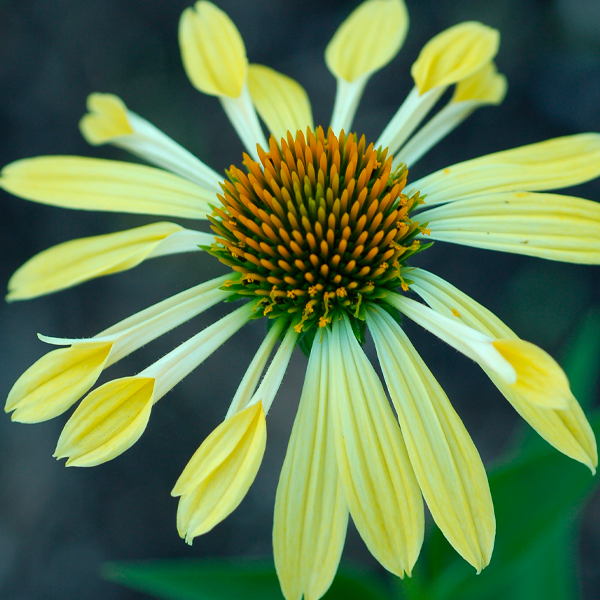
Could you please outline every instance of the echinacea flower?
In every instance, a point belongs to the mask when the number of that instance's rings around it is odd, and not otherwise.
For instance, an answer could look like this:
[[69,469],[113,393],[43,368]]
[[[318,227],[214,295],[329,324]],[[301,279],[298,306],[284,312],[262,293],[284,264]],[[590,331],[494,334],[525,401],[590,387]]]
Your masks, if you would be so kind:
[[[369,549],[384,567],[400,577],[411,573],[424,538],[424,500],[439,528],[462,557],[480,571],[490,561],[495,535],[494,512],[484,467],[473,443],[450,401],[407,337],[399,321],[403,314],[479,364],[520,415],[554,447],[593,470],[598,463],[595,437],[560,367],[545,351],[519,337],[489,311],[436,275],[408,265],[411,258],[436,240],[575,263],[600,264],[600,206],[595,202],[546,192],[582,183],[600,175],[600,135],[592,133],[560,138],[459,163],[412,182],[408,172],[418,159],[480,106],[500,104],[507,84],[493,63],[499,44],[499,32],[476,22],[461,23],[439,34],[423,47],[411,71],[415,86],[380,136],[373,144],[351,130],[353,117],[370,76],[388,63],[401,48],[409,25],[403,0],[366,0],[341,25],[326,49],[326,64],[338,82],[330,128],[314,126],[309,98],[299,83],[263,65],[249,64],[241,36],[229,17],[212,3],[201,0],[181,16],[179,38],[184,67],[194,87],[218,98],[246,148],[241,167],[231,166],[222,177],[110,94],[91,94],[80,131],[92,145],[114,143],[156,167],[81,157],[40,157],[17,161],[2,169],[0,187],[24,199],[73,209],[115,211],[210,221],[215,236],[166,222],[60,244],[30,259],[10,279],[8,300],[32,298],[65,289],[91,279],[130,269],[153,256],[207,250],[232,271],[168,298],[87,339],[40,338],[59,347],[34,363],[13,386],[5,407],[16,421],[34,423],[62,414],[86,395],[65,425],[54,455],[75,466],[91,466],[113,459],[140,439],[156,402],[250,320],[267,317],[270,327],[240,384],[224,420],[199,447],[171,491],[179,500],[176,526],[187,542],[210,530],[237,507],[255,478],[266,446],[266,417],[297,344],[309,350],[307,373],[276,496],[273,538],[275,562],[285,598],[315,600],[325,593],[337,571],[350,515]],[[137,374],[108,382],[91,391],[102,371],[147,343],[224,300],[237,303],[236,309]],[[379,378],[362,348],[367,328],[373,338],[394,412]],[[455,90],[448,103],[418,129],[451,86]],[[258,116],[272,135],[266,139]]]

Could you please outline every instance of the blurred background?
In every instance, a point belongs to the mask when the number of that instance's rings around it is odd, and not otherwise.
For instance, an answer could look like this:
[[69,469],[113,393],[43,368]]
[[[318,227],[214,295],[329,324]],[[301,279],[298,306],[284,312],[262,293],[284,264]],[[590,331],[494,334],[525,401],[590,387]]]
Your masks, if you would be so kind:
[[[264,332],[264,321],[249,325],[154,407],[149,427],[141,440],[121,457],[93,469],[66,469],[51,456],[66,416],[35,426],[12,423],[7,415],[0,419],[0,597],[7,600],[130,600],[143,597],[100,579],[98,572],[103,561],[177,557],[270,556],[274,494],[302,384],[306,358],[297,349],[268,420],[269,445],[258,478],[240,507],[223,523],[189,547],[178,536],[175,525],[177,502],[169,494],[184,465],[208,433],[219,423]],[[0,165],[35,155],[70,154],[132,160],[119,149],[88,147],[77,130],[89,92],[111,92],[218,171],[241,160],[242,147],[215,98],[201,95],[189,83],[181,66],[177,38],[178,19],[188,0],[0,0]],[[411,173],[412,178],[475,156],[557,136],[600,129],[600,4],[595,0],[459,0],[406,0],[412,24],[401,53],[369,82],[353,127],[374,141],[411,88],[410,67],[424,43],[436,33],[463,20],[478,20],[501,30],[502,40],[496,63],[509,80],[508,96],[500,108],[483,108],[425,157]],[[419,265],[436,272],[492,310],[524,338],[540,345],[557,358],[591,308],[600,306],[600,270],[593,268],[438,244],[418,258]],[[131,271],[90,282],[72,290],[28,302],[0,305],[0,398],[5,398],[17,377],[48,350],[35,333],[69,337],[89,336],[151,304],[223,272],[213,258],[197,253],[151,260]],[[297,79],[310,94],[316,124],[329,124],[336,84],[324,65],[323,52],[334,31],[359,2],[335,0],[218,0],[242,33],[250,62],[264,63]],[[473,437],[487,466],[508,448],[519,424],[516,414],[477,367],[428,334],[406,324],[412,339],[442,384]],[[2,286],[23,262],[46,247],[74,238],[117,231],[153,221],[144,217],[71,211],[29,203],[0,192],[0,279]],[[225,312],[218,306],[112,367],[100,381],[136,373]],[[600,598],[600,499],[597,495],[586,508],[580,541],[583,598]],[[344,558],[378,569],[351,525]],[[600,180],[571,192],[600,201]],[[523,519],[537,507],[523,506]]]

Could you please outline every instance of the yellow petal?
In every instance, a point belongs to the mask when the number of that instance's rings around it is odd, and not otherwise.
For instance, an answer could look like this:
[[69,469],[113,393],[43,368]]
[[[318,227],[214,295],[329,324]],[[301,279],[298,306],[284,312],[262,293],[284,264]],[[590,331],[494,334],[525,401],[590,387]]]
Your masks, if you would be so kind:
[[54,456],[58,459],[68,457],[66,466],[93,466],[109,461],[127,450],[139,439],[146,427],[149,419],[154,397],[154,378],[127,377],[109,382],[90,393],[81,403],[66,424],[60,436]]
[[93,145],[100,145],[113,140],[115,138],[134,133],[127,117],[127,107],[120,98],[112,94],[104,94],[96,93],[88,96],[87,107],[90,112],[83,117],[80,122],[80,129],[87,142]]
[[283,593],[287,600],[317,600],[325,594],[335,576],[341,556],[347,528],[348,512],[336,463],[330,410],[328,356],[318,338],[312,347],[299,406],[277,489],[274,520],[273,545],[275,564]]
[[430,238],[475,247],[515,253],[566,262],[589,264],[600,264],[600,203],[574,197],[543,193],[505,192],[464,200],[459,200],[424,212],[419,215],[420,221],[428,223]]
[[0,186],[8,192],[25,199],[65,208],[159,215],[166,215],[175,217],[204,219],[211,209],[208,203],[216,201],[214,193],[177,176],[157,168],[116,161],[72,156],[47,156],[20,160],[5,166],[0,175]]
[[[586,465],[594,471],[598,461],[596,441],[592,430],[579,404],[575,401],[571,401],[565,410],[546,409],[531,404],[523,395],[504,383],[492,373],[488,372],[490,378],[519,414],[549,443],[568,456]],[[467,325],[498,339],[519,339],[502,321],[478,303],[441,278],[421,269],[414,269],[410,276],[413,281],[411,288],[423,297],[425,301],[438,311],[448,315],[453,315]]]
[[12,416],[12,420],[27,423],[35,423],[45,421],[61,414],[68,409],[95,384],[106,363],[113,344],[110,342],[96,343],[76,344],[71,347],[54,350],[42,357],[19,378],[9,393],[5,407],[6,412],[15,411]]
[[387,386],[396,409],[410,458],[423,495],[435,521],[454,548],[479,572],[489,563],[494,544],[495,522],[493,506],[486,474],[478,453],[469,435],[446,395],[400,327],[384,309],[368,313],[368,323],[374,339]]
[[219,182],[223,180],[221,176],[145,119],[130,111],[120,98],[111,94],[93,93],[88,96],[87,105],[89,112],[81,119],[79,124],[82,135],[92,145],[111,143],[126,150],[150,163],[179,175],[209,190],[220,191]]
[[399,427],[378,377],[358,343],[348,321],[345,317],[343,322],[333,322],[333,333],[326,333],[322,343],[330,358],[332,417],[334,425],[336,458],[346,500],[353,520],[363,540],[373,555],[387,569],[401,578],[405,573],[410,574],[422,546],[424,525],[423,502]]
[[362,76],[370,74],[380,69],[392,60],[401,48],[406,36],[409,20],[408,13],[403,0],[367,0],[358,6],[340,26],[326,48],[325,57],[327,66],[334,76],[351,82]]
[[266,426],[264,412],[260,402],[241,411],[221,424],[203,443],[189,462],[173,490],[172,495],[181,495],[177,515],[178,531],[190,544],[193,538],[210,530],[229,515],[240,503],[254,480],[261,463],[266,443]]
[[301,85],[293,79],[270,68],[259,64],[250,64],[248,74],[248,85],[251,97],[258,113],[276,139],[285,138],[289,130],[295,136],[297,130],[306,131],[307,126],[314,130],[311,106],[307,93]]
[[194,7],[185,9],[181,16],[179,27],[179,42],[184,68],[192,84],[200,91],[207,94],[218,96],[239,97],[246,79],[247,63],[245,46],[238,30],[226,13],[210,2],[201,0]]
[[498,31],[477,22],[465,22],[447,29],[430,40],[423,48],[416,62],[412,65],[411,74],[421,95],[435,87],[451,85],[471,75],[493,59],[498,50],[500,38]]
[[155,223],[133,229],[110,234],[72,240],[50,248],[38,254],[28,261],[15,272],[9,281],[7,301],[27,299],[47,294],[71,287],[92,279],[130,269],[140,264],[169,236],[184,229],[172,223]]
[[502,339],[494,341],[494,346],[515,369],[517,374],[517,381],[510,388],[531,404],[546,408],[557,408],[566,409],[571,402],[575,400],[571,392],[568,380],[565,373],[551,356],[535,345],[522,340],[508,339]]
[[496,105],[501,103],[506,95],[507,87],[506,77],[498,73],[496,66],[493,62],[489,62],[471,75],[459,81],[456,86],[451,102],[477,101],[482,103]]
[[414,188],[427,195],[426,202],[428,206],[478,195],[510,191],[538,191],[565,188],[585,182],[600,176],[600,134],[586,133],[549,140],[487,155],[457,164],[431,174],[413,183]]

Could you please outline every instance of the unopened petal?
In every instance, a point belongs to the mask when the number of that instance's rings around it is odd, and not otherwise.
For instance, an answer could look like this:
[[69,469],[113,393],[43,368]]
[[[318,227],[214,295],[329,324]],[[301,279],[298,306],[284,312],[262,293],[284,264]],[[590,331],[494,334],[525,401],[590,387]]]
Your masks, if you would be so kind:
[[166,169],[200,185],[216,191],[220,190],[219,183],[222,178],[205,164],[145,119],[130,111],[120,98],[112,94],[93,93],[88,96],[87,103],[88,112],[80,121],[79,125],[83,136],[92,145],[111,143],[128,151],[151,163]]
[[504,192],[454,202],[422,212],[419,216],[427,224],[432,239],[481,248],[521,254],[559,261],[584,264],[600,264],[600,203],[574,197],[546,193]]
[[112,94],[91,94],[87,100],[87,107],[90,112],[83,117],[80,122],[80,128],[86,140],[93,145],[98,145],[106,143],[118,137],[133,134],[133,130],[127,119],[127,108],[123,101],[118,97]]
[[107,361],[113,345],[110,341],[96,343],[76,344],[71,347],[54,350],[42,357],[19,378],[9,393],[5,407],[6,412],[14,411],[11,420],[27,423],[35,423],[45,421],[61,414],[67,410],[95,384]]
[[498,72],[496,66],[493,62],[489,62],[469,76],[459,81],[456,86],[451,101],[455,103],[469,101],[476,101],[487,104],[500,104],[506,95],[507,87],[506,77]]
[[325,58],[327,66],[334,76],[351,82],[362,76],[378,71],[395,57],[405,40],[409,22],[408,12],[403,0],[367,0],[358,6],[340,26],[326,48]]
[[540,348],[526,341],[511,339],[499,339],[494,342],[494,346],[511,365],[516,369],[517,381],[509,387],[531,404],[546,408],[554,408],[567,409],[570,403],[575,401],[565,373],[551,356]]
[[454,548],[479,572],[489,563],[495,539],[495,518],[486,473],[478,453],[462,422],[452,407],[446,395],[400,327],[386,311],[374,309],[368,313],[368,322],[374,338],[385,379],[397,413],[413,467],[426,502],[437,524]]
[[565,188],[594,179],[600,175],[600,133],[584,133],[545,141],[491,154],[456,164],[431,174],[413,183],[414,188],[427,195],[427,206],[485,194],[513,191],[539,191]]
[[44,156],[20,160],[5,166],[0,174],[0,186],[6,191],[24,199],[65,208],[168,216],[186,218],[204,219],[211,210],[209,203],[214,202],[215,194],[178,176],[157,168],[117,161],[71,156]]
[[[593,432],[579,404],[575,401],[570,402],[566,409],[558,410],[543,408],[532,404],[521,394],[489,372],[489,376],[501,392],[523,418],[549,443],[568,456],[586,465],[594,472],[598,461],[596,440]],[[488,310],[444,280],[422,269],[414,269],[411,273],[411,289],[421,295],[426,302],[440,312],[453,316],[464,323],[497,339],[519,339],[501,320]]]
[[297,130],[306,131],[307,126],[314,130],[312,112],[309,98],[303,87],[293,79],[270,68],[259,64],[250,64],[248,75],[248,85],[251,97],[258,113],[276,139],[285,138],[289,130],[294,136]]
[[7,301],[33,298],[65,289],[95,278],[112,274],[133,268],[149,257],[180,251],[190,251],[199,250],[198,244],[209,242],[214,237],[200,232],[188,232],[192,235],[180,237],[187,231],[175,224],[162,222],[115,233],[72,240],[50,248],[36,255],[17,270],[9,281]]
[[498,31],[477,22],[465,22],[449,28],[436,36],[425,45],[416,61],[411,68],[411,73],[421,95],[435,87],[451,85],[471,75],[493,59],[498,50],[500,38]]
[[329,389],[330,374],[326,349],[317,337],[312,347],[299,406],[281,473],[276,495],[273,536],[274,558],[279,580],[286,600],[317,600],[325,594],[335,576],[341,556],[347,529],[348,510],[337,468],[330,410],[331,399]]
[[181,16],[179,27],[179,42],[184,68],[192,84],[200,91],[207,94],[218,96],[239,97],[246,78],[247,62],[245,46],[237,28],[228,15],[211,2],[200,0],[191,8],[186,8]]
[[349,323],[345,320],[333,323],[333,332],[324,334],[324,351],[330,355],[329,369],[332,375],[330,389],[335,437],[336,458],[346,500],[353,520],[363,540],[373,555],[387,569],[401,578],[405,573],[410,574],[423,542],[424,518],[422,498],[399,427],[378,377],[358,343]]
[[81,403],[66,424],[60,436],[54,456],[58,459],[67,457],[66,466],[94,466],[108,461],[121,454],[129,448],[140,438],[146,427],[149,419],[154,397],[154,379],[141,377],[128,377],[109,382],[90,393]]
[[240,503],[254,480],[261,463],[266,443],[266,425],[264,412],[261,403],[256,403],[223,422],[202,444],[182,474],[173,491],[173,495],[181,495],[177,515],[178,529],[181,536],[189,543],[197,536],[207,532],[228,516]]

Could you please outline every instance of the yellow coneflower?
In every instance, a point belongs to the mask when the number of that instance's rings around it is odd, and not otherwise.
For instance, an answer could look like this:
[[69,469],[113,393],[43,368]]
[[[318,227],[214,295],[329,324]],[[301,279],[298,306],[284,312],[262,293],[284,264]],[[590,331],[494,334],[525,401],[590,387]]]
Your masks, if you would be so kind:
[[[232,269],[230,273],[168,298],[87,339],[41,338],[47,343],[66,346],[48,353],[23,374],[10,392],[5,408],[18,422],[39,422],[62,414],[92,388],[103,370],[138,348],[223,300],[239,302],[237,308],[138,374],[108,382],[85,396],[60,435],[55,455],[76,466],[92,466],[114,458],[135,443],[148,423],[153,405],[249,320],[266,317],[272,324],[242,380],[224,421],[199,447],[172,490],[180,498],[176,526],[187,542],[210,530],[238,506],[256,476],[266,445],[266,418],[296,344],[311,348],[306,377],[276,496],[273,539],[275,562],[285,598],[315,600],[327,591],[340,561],[349,514],[373,556],[394,575],[410,574],[423,542],[424,501],[450,544],[479,571],[490,562],[496,525],[486,474],[476,448],[450,402],[398,323],[397,314],[403,314],[478,363],[523,418],[557,449],[594,470],[598,462],[595,438],[562,370],[545,351],[521,339],[485,308],[436,275],[408,265],[412,256],[438,240],[568,262],[594,264],[600,263],[600,208],[596,202],[544,192],[574,185],[600,176],[600,135],[591,133],[555,139],[470,160],[411,182],[408,169],[427,151],[479,107],[502,102],[507,84],[493,63],[499,44],[499,32],[474,21],[453,26],[427,43],[410,70],[415,85],[377,141],[352,132],[352,121],[367,80],[398,53],[408,29],[408,13],[402,0],[366,0],[341,25],[326,49],[326,64],[338,81],[330,127],[314,126],[309,98],[299,83],[265,66],[249,64],[240,34],[227,15],[204,0],[182,13],[179,35],[183,64],[192,84],[202,92],[218,97],[247,150],[240,164],[219,175],[110,94],[91,94],[80,131],[91,144],[117,144],[160,168],[81,157],[40,157],[18,161],[2,169],[0,187],[25,199],[69,208],[126,212],[210,220],[215,236],[165,222],[61,244],[37,255],[20,268],[9,282],[8,300],[32,298],[130,268],[154,256],[205,250]],[[361,347],[367,327],[372,336],[397,419],[382,384]],[[453,96],[422,128],[418,126],[452,85]],[[265,138],[259,115],[272,135]]]

